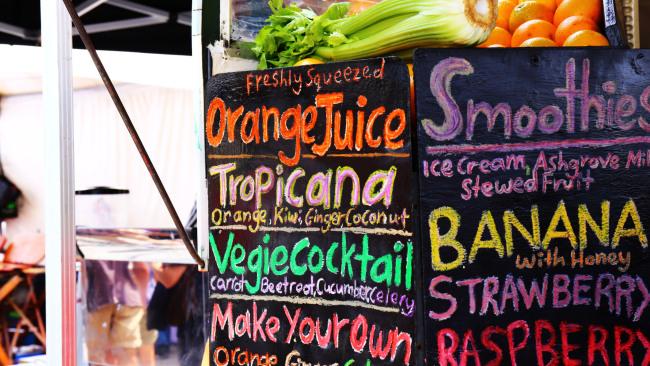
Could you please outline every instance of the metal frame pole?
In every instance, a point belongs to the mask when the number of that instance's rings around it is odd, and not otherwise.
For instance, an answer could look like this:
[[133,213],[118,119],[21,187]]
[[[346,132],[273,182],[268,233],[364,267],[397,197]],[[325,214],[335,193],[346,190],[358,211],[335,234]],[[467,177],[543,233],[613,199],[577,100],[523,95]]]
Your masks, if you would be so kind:
[[74,212],[74,159],[71,60],[72,38],[71,20],[64,6],[60,1],[47,0],[41,2],[42,41],[44,57],[43,69],[43,91],[45,126],[45,170],[47,179],[46,186],[45,213],[46,258],[47,362],[50,365],[72,366],[77,364],[77,349],[75,302],[75,235]]
[[204,266],[200,270],[207,270],[209,257],[209,243],[207,234],[209,230],[208,209],[207,204],[208,196],[205,153],[204,138],[205,134],[204,127],[204,96],[203,57],[205,50],[202,41],[202,0],[192,0],[192,58],[194,87],[193,91],[194,109],[194,119],[197,143],[197,158],[199,177],[197,191],[197,250],[199,254],[204,261]]
[[132,122],[113,83],[104,67],[92,41],[84,26],[82,21],[77,13],[72,0],[62,0],[80,37],[91,57],[117,110],[121,117],[123,122],[151,177],[166,207],[182,241],[189,253],[200,267],[204,266],[204,260],[201,258],[192,244],[181,222],[170,198]]

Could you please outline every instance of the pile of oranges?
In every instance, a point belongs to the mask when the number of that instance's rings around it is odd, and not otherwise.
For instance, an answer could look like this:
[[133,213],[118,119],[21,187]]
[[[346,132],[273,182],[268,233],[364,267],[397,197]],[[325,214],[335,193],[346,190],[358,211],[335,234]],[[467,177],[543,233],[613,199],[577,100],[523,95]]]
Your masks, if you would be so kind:
[[498,17],[496,26],[487,40],[478,47],[550,47],[609,46],[608,40],[600,31],[599,25],[603,18],[602,5],[602,0],[498,0]]

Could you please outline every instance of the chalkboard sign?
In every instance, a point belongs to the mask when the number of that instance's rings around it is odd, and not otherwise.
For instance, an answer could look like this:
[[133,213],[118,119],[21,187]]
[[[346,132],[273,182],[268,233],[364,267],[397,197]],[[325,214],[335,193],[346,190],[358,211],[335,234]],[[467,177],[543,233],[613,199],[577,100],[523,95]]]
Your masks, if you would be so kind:
[[210,363],[217,366],[330,365],[415,365],[416,272],[415,254],[420,252],[414,240],[413,210],[415,177],[412,171],[408,73],[405,65],[395,59],[382,58],[365,61],[217,75],[207,83],[205,138],[208,179],[211,251],[209,263]]
[[650,253],[647,234],[650,220],[650,52],[601,49],[524,49],[516,50],[420,50],[415,57],[420,192],[424,298],[426,365],[647,365],[650,361]]

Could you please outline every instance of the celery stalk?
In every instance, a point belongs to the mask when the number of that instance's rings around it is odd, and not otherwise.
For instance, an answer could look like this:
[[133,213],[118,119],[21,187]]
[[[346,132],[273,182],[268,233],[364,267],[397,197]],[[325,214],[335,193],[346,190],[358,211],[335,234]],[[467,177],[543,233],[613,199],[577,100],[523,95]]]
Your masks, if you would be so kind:
[[343,60],[378,56],[419,47],[460,47],[476,45],[487,39],[495,24],[497,16],[497,0],[385,0],[353,16],[347,15],[348,3],[335,3],[324,13],[318,16],[308,10],[299,8],[294,4],[285,7],[282,0],[268,0],[273,13],[267,20],[267,25],[259,32],[252,50],[260,61],[259,68],[290,66],[302,59],[314,55],[326,60]]
[[[420,47],[446,47],[471,46],[483,42],[489,35],[494,26],[496,19],[496,0],[427,0],[428,5],[425,9],[420,0],[385,0],[354,17],[336,24],[335,31],[345,34],[359,27],[375,27],[368,23],[377,19],[389,9],[395,13],[407,14],[415,8],[420,10],[417,14],[404,18],[392,25],[377,32],[370,32],[358,31],[363,36],[348,35],[352,41],[335,47],[317,47],[315,54],[320,57],[327,60],[344,60],[377,56],[405,49]],[[364,17],[357,17],[366,13]]]
[[391,17],[407,14],[414,14],[431,9],[438,0],[386,0],[378,3],[365,10],[338,23],[328,30],[339,32],[346,35],[350,35]]
[[390,18],[384,19],[376,23],[370,25],[358,31],[353,34],[349,35],[348,39],[354,40],[363,39],[385,30],[397,24],[402,21],[407,19],[418,13],[410,13],[408,14],[398,15]]

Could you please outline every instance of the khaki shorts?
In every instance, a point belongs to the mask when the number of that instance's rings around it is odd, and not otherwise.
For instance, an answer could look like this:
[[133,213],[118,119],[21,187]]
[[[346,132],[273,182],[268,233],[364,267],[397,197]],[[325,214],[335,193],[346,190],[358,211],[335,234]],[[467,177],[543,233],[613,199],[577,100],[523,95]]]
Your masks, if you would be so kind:
[[87,343],[89,349],[130,348],[138,348],[144,345],[150,345],[155,343],[157,336],[157,330],[146,330],[146,322],[145,309],[141,307],[132,307],[117,305],[106,305],[93,312],[89,312],[87,322]]
[[155,345],[158,335],[158,331],[154,329],[147,329],[147,318],[146,313],[142,318],[140,324],[140,333],[143,345]]

